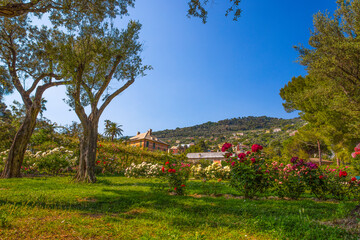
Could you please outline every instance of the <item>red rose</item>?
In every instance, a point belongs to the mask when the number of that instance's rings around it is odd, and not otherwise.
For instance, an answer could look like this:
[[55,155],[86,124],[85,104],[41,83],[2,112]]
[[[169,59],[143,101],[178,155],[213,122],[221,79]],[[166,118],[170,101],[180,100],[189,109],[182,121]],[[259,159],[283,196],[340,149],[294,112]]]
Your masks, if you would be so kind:
[[251,162],[254,163],[256,162],[256,159],[255,158],[251,158]]
[[319,179],[323,179],[325,177],[321,175],[320,174]]
[[341,171],[340,169],[339,176],[340,177],[346,177],[347,176],[347,172],[345,171]]
[[263,147],[261,145],[255,144],[251,147],[253,153],[254,152],[258,152],[258,151],[263,149]]
[[245,153],[241,153],[238,155],[239,159],[243,159],[242,160],[246,157],[246,154]]
[[225,156],[227,158],[231,157],[232,155],[232,153],[226,153]]
[[165,171],[165,167],[161,167],[163,168],[161,169],[164,174]]
[[169,169],[168,172],[171,173],[172,171],[172,169]]
[[174,169],[172,169],[172,172],[175,173],[177,171]]
[[221,151],[224,152],[233,146],[231,145],[233,144],[227,143],[226,143],[222,146]]
[[166,162],[165,165],[168,165],[169,163],[170,162]]
[[185,187],[184,183],[183,185],[182,183],[181,187]]
[[247,150],[246,155],[250,155],[251,153],[252,152],[248,151]]
[[351,181],[356,181],[357,179],[358,178],[355,177],[351,178]]
[[176,191],[177,189],[175,186],[174,190]]

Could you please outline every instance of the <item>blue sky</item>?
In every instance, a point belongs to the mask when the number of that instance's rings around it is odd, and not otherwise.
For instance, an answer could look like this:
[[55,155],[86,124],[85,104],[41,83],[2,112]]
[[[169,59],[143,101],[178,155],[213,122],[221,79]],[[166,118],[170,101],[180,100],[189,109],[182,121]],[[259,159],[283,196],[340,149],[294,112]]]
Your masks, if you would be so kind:
[[[228,118],[251,116],[266,116],[286,118],[297,117],[296,113],[289,114],[284,111],[279,93],[280,89],[294,76],[306,74],[305,69],[296,62],[297,54],[292,46],[300,44],[307,45],[312,25],[312,15],[320,11],[333,12],[336,7],[335,0],[298,1],[278,0],[242,0],[243,15],[237,22],[233,22],[231,17],[224,16],[229,0],[210,0],[208,24],[203,24],[199,18],[186,18],[187,0],[136,0],[136,7],[130,10],[130,17],[115,19],[115,24],[119,27],[125,26],[129,19],[139,20],[143,25],[141,33],[141,40],[144,45],[143,57],[145,64],[152,65],[154,69],[148,72],[147,76],[136,80],[134,84],[111,103],[101,118],[99,129],[103,130],[103,120],[108,119],[122,125],[125,135],[135,135],[137,131],[143,132],[150,128],[155,130],[171,129],[199,124],[209,121],[216,121]],[[62,100],[65,96],[64,88],[50,89],[44,96],[48,101],[45,117],[62,125],[77,121],[77,117]],[[19,96],[14,94],[5,98],[8,105]]]

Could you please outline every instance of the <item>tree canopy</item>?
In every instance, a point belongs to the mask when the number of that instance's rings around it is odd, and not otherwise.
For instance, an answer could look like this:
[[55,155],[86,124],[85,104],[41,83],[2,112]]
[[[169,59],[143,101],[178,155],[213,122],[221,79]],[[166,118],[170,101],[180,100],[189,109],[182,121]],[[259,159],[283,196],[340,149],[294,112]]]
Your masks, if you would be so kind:
[[285,100],[284,107],[289,112],[299,110],[302,118],[308,122],[318,133],[322,135],[327,143],[335,153],[342,150],[345,146],[350,144],[357,139],[360,133],[359,125],[360,120],[360,48],[358,36],[360,32],[358,17],[360,13],[360,1],[338,1],[338,8],[332,17],[327,13],[319,13],[314,16],[314,28],[311,32],[311,36],[309,40],[310,49],[300,45],[295,47],[299,54],[299,62],[306,67],[308,74],[306,77],[294,77],[280,92],[281,97]]
[[[0,0],[0,16],[10,18],[24,15],[29,13],[33,13],[39,15],[50,11],[51,19],[56,22],[67,21],[71,21],[80,17],[79,13],[84,13],[93,18],[102,19],[107,16],[114,17],[119,14],[123,15],[128,13],[128,7],[134,7],[135,0]],[[208,0],[188,0],[188,16],[200,17],[205,24],[208,14],[206,7],[210,1]],[[227,10],[226,15],[232,14],[235,21],[241,16],[241,10],[239,7],[241,0],[229,0],[230,6]]]

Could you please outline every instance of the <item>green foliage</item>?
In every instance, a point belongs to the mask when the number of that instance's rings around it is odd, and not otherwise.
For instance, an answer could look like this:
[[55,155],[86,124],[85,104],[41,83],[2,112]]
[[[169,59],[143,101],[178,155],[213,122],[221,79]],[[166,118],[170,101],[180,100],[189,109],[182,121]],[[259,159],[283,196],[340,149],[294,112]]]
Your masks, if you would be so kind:
[[124,135],[122,134],[123,130],[121,129],[122,125],[118,125],[118,124],[109,120],[105,120],[105,130],[104,135],[108,137],[110,137],[111,141],[114,141],[114,138],[117,137]]
[[299,62],[306,67],[309,74],[305,77],[300,76],[292,79],[280,92],[281,97],[285,100],[284,106],[287,111],[301,110],[301,118],[310,123],[326,143],[337,156],[352,144],[353,141],[358,138],[360,131],[358,127],[360,123],[360,118],[358,113],[360,110],[360,90],[359,86],[360,82],[359,68],[358,64],[360,57],[359,46],[357,36],[359,35],[358,16],[360,12],[360,5],[359,1],[337,1],[338,8],[332,17],[327,13],[319,13],[314,16],[314,28],[311,33],[309,41],[310,48],[306,48],[302,46],[295,47],[299,53]]
[[163,174],[163,178],[167,180],[170,192],[174,192],[178,195],[184,195],[187,186],[186,185],[188,179],[191,171],[190,168],[190,164],[182,162],[173,158],[169,158],[168,161],[164,162],[164,166],[162,169]]
[[[246,199],[253,198],[259,194],[265,192],[270,185],[269,182],[269,175],[266,168],[265,161],[260,151],[255,151],[246,153],[248,154],[242,153],[238,156],[231,155],[228,154],[226,162],[228,166],[230,166],[231,171],[230,174],[230,183],[232,187],[236,188],[239,192],[243,194]],[[230,148],[226,150],[230,150],[230,154],[231,152]]]
[[132,164],[141,164],[142,162],[163,164],[168,158],[172,156],[162,151],[157,151],[153,152],[145,150],[141,148],[136,147],[128,146],[122,143],[99,142],[97,150],[97,157],[96,162],[100,172],[104,173],[113,174],[124,174],[126,168],[127,168]]

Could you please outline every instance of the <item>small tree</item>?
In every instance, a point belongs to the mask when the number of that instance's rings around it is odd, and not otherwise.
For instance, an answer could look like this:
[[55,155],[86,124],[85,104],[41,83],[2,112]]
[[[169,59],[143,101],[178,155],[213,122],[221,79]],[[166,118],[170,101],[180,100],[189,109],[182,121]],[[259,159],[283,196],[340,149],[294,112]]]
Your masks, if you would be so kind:
[[105,120],[105,136],[106,136],[110,137],[112,142],[114,141],[114,137],[124,136],[123,135],[123,130],[121,129],[122,125],[118,125],[118,124],[109,120]]

